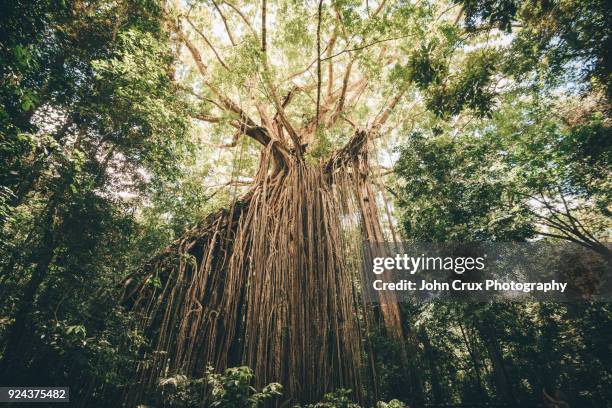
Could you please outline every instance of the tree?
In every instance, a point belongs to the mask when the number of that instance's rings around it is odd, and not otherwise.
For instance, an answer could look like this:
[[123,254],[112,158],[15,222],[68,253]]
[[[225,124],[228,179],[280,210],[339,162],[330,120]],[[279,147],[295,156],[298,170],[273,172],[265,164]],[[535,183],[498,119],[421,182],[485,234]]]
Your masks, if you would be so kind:
[[[40,1],[3,4],[0,35],[0,324],[0,378],[17,385],[69,385],[82,405],[156,405],[257,404],[277,391],[263,386],[278,381],[284,385],[284,402],[328,406],[371,405],[380,398],[401,398],[410,404],[500,402],[534,405],[542,390],[569,389],[572,406],[600,406],[609,399],[608,337],[593,334],[609,325],[609,309],[594,307],[531,305],[401,305],[385,292],[373,304],[361,296],[369,277],[358,274],[364,257],[385,256],[387,250],[368,243],[399,240],[392,212],[399,209],[406,238],[425,240],[524,240],[538,235],[576,241],[606,256],[605,236],[609,214],[609,110],[606,104],[606,5],[601,2],[433,2],[321,0],[315,2],[218,0],[168,1]],[[392,184],[390,144],[404,143],[395,169],[400,181]],[[218,371],[201,380],[209,363]],[[386,192],[398,195],[395,203],[387,202]]]
[[[542,106],[532,101],[507,103],[498,110],[484,128],[479,124],[465,128],[464,133],[453,136],[443,134],[427,137],[417,132],[411,136],[409,145],[402,150],[396,169],[401,179],[400,206],[404,208],[403,219],[406,233],[413,240],[478,240],[519,241],[539,235],[577,243],[600,254],[606,259],[610,259],[610,251],[605,242],[609,219],[609,211],[603,203],[609,200],[608,171],[610,155],[609,140],[610,128],[597,106],[588,105],[580,117],[569,123],[561,116],[549,114],[554,105]],[[577,113],[575,102],[557,103],[561,112],[572,110]]]
[[[609,265],[609,157],[609,54],[607,47],[610,13],[608,5],[598,2],[459,1],[468,38],[495,28],[510,33],[497,45],[493,59],[485,52],[474,61],[476,75],[455,76],[459,80],[449,81],[444,49],[439,43],[421,50],[418,65],[425,74],[418,82],[436,116],[416,123],[398,149],[400,157],[395,165],[396,183],[389,187],[397,201],[405,239],[418,242],[523,241],[536,238],[576,243],[600,254]],[[570,405],[597,406],[603,398],[598,392],[599,386],[580,383],[581,363],[569,363],[561,351],[581,347],[583,337],[564,341],[562,333],[577,330],[589,316],[590,307],[606,312],[593,305],[529,304],[464,304],[452,302],[427,308],[414,317],[422,323],[422,341],[429,352],[444,355],[436,369],[425,367],[426,383],[442,378],[458,378],[447,386],[448,399],[455,403],[494,400],[528,405],[543,399],[542,390],[566,390]],[[480,97],[471,108],[482,115],[469,118],[457,113],[467,90]],[[592,326],[607,330],[607,317]],[[491,82],[504,85],[492,88],[479,78],[488,77]],[[598,371],[598,362],[588,370]],[[432,387],[438,397],[442,392]]]
[[488,31],[492,26],[516,35],[508,52],[504,71],[522,80],[534,81],[534,72],[544,77],[548,83],[555,84],[571,82],[583,89],[603,89],[609,101],[612,95],[611,81],[612,69],[612,44],[610,24],[612,20],[612,9],[608,1],[535,1],[513,0],[459,0],[454,2],[460,4],[465,15],[466,28],[471,32]]
[[[144,356],[152,361],[142,368],[142,383],[135,385],[130,402],[137,402],[165,369],[198,377],[204,360],[221,370],[236,364],[252,367],[259,387],[270,381],[282,382],[288,397],[303,401],[315,401],[332,388],[351,388],[361,401],[363,385],[362,334],[358,317],[382,324],[388,336],[398,342],[400,359],[407,362],[400,311],[392,295],[384,294],[379,307],[364,309],[356,299],[354,255],[362,252],[357,236],[374,243],[386,240],[377,207],[378,186],[372,184],[370,149],[399,125],[401,100],[415,94],[422,68],[410,65],[421,46],[442,37],[448,62],[468,67],[471,60],[457,42],[447,45],[445,38],[455,37],[460,29],[452,24],[452,16],[438,13],[437,5],[380,2],[375,5],[341,2],[309,4],[264,1],[256,6],[226,2],[176,4],[167,9],[166,20],[189,68],[179,73],[185,88],[200,106],[193,119],[204,123],[206,143],[214,144],[220,138],[219,148],[240,149],[236,156],[259,155],[251,174],[253,181],[243,195],[228,208],[209,217],[126,282],[126,302],[144,316],[142,328],[154,341]],[[465,77],[455,92],[463,94],[461,106],[452,107],[455,114],[464,109],[478,109],[482,93],[467,89],[475,82],[482,89],[490,78],[483,68],[480,78]],[[416,392],[412,397],[417,404],[420,398]],[[247,137],[251,143],[240,144]]]

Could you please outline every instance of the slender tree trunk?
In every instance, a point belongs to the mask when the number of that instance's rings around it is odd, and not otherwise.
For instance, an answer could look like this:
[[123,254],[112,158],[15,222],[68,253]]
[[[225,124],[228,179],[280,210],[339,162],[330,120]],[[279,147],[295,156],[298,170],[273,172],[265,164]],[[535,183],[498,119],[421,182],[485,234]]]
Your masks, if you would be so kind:
[[461,321],[458,322],[463,339],[469,354],[472,361],[473,366],[480,394],[483,401],[487,400],[487,396],[484,390],[483,382],[481,377],[480,368],[480,360],[475,347],[474,349],[471,345]]
[[479,327],[479,331],[489,355],[492,364],[494,381],[496,386],[498,399],[503,402],[515,404],[516,402],[510,381],[507,374],[506,366],[501,348],[495,332],[491,328]]
[[443,381],[438,369],[438,361],[439,357],[434,354],[430,340],[426,329],[422,328],[420,332],[420,337],[423,342],[426,359],[429,367],[433,401],[436,404],[442,404],[447,400],[447,396],[445,388],[442,383]]
[[[17,207],[25,202],[29,194],[35,187],[41,175],[44,171],[47,160],[52,154],[52,152],[47,152],[44,148],[40,147],[35,150],[34,155],[36,160],[29,169],[21,181],[17,186],[16,190],[10,202],[11,207]],[[10,257],[0,272],[0,284],[4,283],[10,273],[14,272],[15,268],[19,267],[19,255],[20,249],[29,246],[34,233],[37,228],[34,226],[20,246],[12,249]],[[59,144],[67,133],[70,128],[74,123],[73,118],[69,117],[66,121],[53,135],[53,139]],[[85,128],[81,128],[82,133]]]
[[36,265],[19,301],[15,314],[13,323],[8,330],[4,350],[2,362],[0,364],[1,370],[0,378],[3,384],[17,384],[18,379],[14,375],[25,367],[26,363],[23,359],[24,353],[22,341],[24,340],[28,325],[29,316],[33,309],[36,296],[41,285],[47,275],[50,265],[54,257],[54,253],[56,245],[53,228],[53,214],[56,206],[51,205],[45,218],[43,224],[45,228],[41,244],[38,252]]
[[408,326],[405,331],[406,333],[406,337],[405,341],[407,345],[407,350],[409,355],[406,369],[408,373],[408,377],[410,382],[410,387],[411,391],[410,402],[413,406],[422,406],[425,402],[425,395],[423,387],[423,381],[419,359],[420,354],[418,344],[418,338],[412,327]]

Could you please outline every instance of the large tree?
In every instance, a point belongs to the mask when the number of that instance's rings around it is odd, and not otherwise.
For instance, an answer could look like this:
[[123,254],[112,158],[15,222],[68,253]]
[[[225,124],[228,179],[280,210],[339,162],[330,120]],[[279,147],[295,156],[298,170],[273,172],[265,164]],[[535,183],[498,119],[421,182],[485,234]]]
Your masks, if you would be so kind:
[[[575,241],[606,255],[604,240],[609,218],[609,87],[609,6],[603,0],[526,1],[282,0],[141,0],[3,1],[0,36],[0,383],[70,385],[74,398],[86,406],[116,404],[127,385],[128,403],[157,405],[185,399],[198,406],[209,390],[216,402],[241,404],[255,392],[248,383],[282,382],[286,389],[279,405],[316,400],[331,389],[352,388],[324,397],[327,402],[397,397],[411,404],[500,401],[534,405],[543,387],[570,390],[572,406],[607,401],[609,339],[598,332],[609,325],[609,311],[599,307],[526,307],[442,305],[398,305],[393,297],[361,298],[369,276],[359,274],[363,257],[383,255],[361,241],[398,240],[384,185],[397,194],[406,238],[426,240],[520,240],[539,233]],[[387,147],[395,141],[406,142],[395,169],[404,182],[391,188],[386,177],[396,157]],[[144,259],[149,261],[119,286],[115,284]],[[121,289],[131,314],[115,302]],[[183,237],[154,256],[174,235]],[[197,138],[186,156],[185,137]],[[193,130],[188,136],[185,115],[190,116]],[[205,382],[212,383],[212,390],[195,389]],[[551,93],[571,102],[557,104]],[[138,379],[129,372],[138,362]]]
[[[441,44],[448,62],[460,69],[470,63],[457,36],[456,16],[460,7],[388,2],[244,2],[209,2],[176,3],[166,9],[166,23],[178,44],[185,66],[175,74],[200,107],[193,114],[202,132],[202,142],[223,149],[236,149],[236,157],[255,156],[251,183],[230,207],[211,215],[143,269],[143,275],[126,279],[126,299],[143,317],[143,328],[153,343],[141,367],[141,382],[130,396],[138,401],[166,370],[200,377],[207,363],[220,370],[241,363],[253,368],[258,386],[274,380],[283,383],[288,400],[311,401],[337,386],[351,388],[361,401],[365,382],[375,381],[374,366],[363,359],[363,325],[381,324],[388,336],[399,343],[398,355],[403,367],[409,367],[405,336],[397,301],[386,293],[376,308],[362,306],[358,260],[362,240],[379,243],[387,238],[379,212],[380,189],[371,174],[378,169],[376,146],[402,124],[409,111],[403,101],[412,100],[415,111],[422,105],[416,86],[429,71],[422,63],[423,53]],[[477,96],[462,89],[456,91],[463,94],[455,109],[478,108]],[[407,370],[414,402],[423,399],[417,375]],[[234,175],[225,184],[240,182],[236,168],[218,170]],[[488,85],[488,74],[483,76],[475,89]]]

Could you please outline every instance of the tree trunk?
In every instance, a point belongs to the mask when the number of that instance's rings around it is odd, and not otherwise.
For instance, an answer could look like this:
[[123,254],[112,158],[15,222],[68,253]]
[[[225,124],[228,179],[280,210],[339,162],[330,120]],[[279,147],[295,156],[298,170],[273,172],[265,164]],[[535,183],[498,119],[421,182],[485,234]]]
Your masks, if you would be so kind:
[[54,257],[54,252],[56,244],[53,231],[52,218],[52,214],[55,206],[51,206],[45,221],[45,231],[38,255],[38,260],[30,278],[25,288],[16,310],[13,323],[9,329],[7,334],[2,363],[0,365],[2,374],[0,378],[2,383],[6,385],[19,385],[20,379],[14,376],[14,372],[22,372],[27,362],[23,361],[24,352],[22,343],[26,332],[30,313],[32,312],[36,296],[41,285],[47,275],[51,263]]
[[465,330],[460,320],[459,319],[458,323],[466,348],[471,359],[480,393],[482,401],[487,401],[487,395],[484,389],[483,383],[481,375],[480,370],[481,365],[479,355],[477,349],[471,345]]
[[425,355],[430,371],[430,377],[433,401],[436,404],[443,404],[447,399],[445,387],[442,383],[442,377],[438,370],[437,357],[433,352],[430,340],[426,329],[422,328],[420,332],[420,336],[423,342]]
[[[291,160],[281,165],[272,163],[270,150],[263,155],[253,188],[230,208],[212,215],[143,269],[144,278],[140,282],[130,279],[126,282],[126,300],[134,310],[143,315],[142,329],[154,342],[155,352],[147,356],[153,362],[139,367],[141,379],[127,395],[128,405],[138,404],[164,373],[182,373],[199,378],[208,362],[219,372],[229,366],[246,365],[253,369],[257,387],[273,381],[284,385],[284,397],[296,402],[318,401],[324,393],[340,388],[351,388],[357,401],[362,401],[364,354],[359,316],[370,319],[370,306],[362,304],[354,282],[362,280],[359,269],[361,265],[362,242],[353,233],[360,232],[361,236],[382,238],[382,232],[372,208],[375,203],[362,172],[368,168],[361,149],[364,139],[348,152],[350,157],[336,157],[323,165],[309,165],[299,160]],[[403,341],[398,305],[387,299],[382,318],[389,334]],[[147,283],[151,277],[159,277],[163,282],[161,289]]]
[[492,329],[480,327],[479,330],[492,363],[494,381],[496,386],[498,399],[502,402],[507,403],[516,404],[516,402],[510,381],[508,377],[502,351],[496,335]]

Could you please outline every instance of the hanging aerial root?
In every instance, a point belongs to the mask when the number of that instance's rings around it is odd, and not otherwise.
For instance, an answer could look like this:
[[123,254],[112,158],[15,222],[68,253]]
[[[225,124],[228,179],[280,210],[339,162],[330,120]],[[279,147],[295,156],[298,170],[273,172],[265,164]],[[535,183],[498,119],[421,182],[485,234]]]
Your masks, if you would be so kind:
[[[260,171],[250,192],[229,209],[213,214],[144,268],[145,278],[137,285],[127,285],[126,300],[142,318],[140,328],[152,342],[152,350],[147,350],[139,367],[140,379],[129,393],[129,403],[139,402],[156,384],[161,376],[178,373],[200,378],[209,364],[219,371],[231,366],[246,365],[253,369],[258,387],[273,381],[283,383],[285,398],[303,402],[319,400],[324,393],[340,387],[354,390],[356,399],[361,400],[365,373],[363,330],[360,326],[367,318],[358,289],[362,239],[383,239],[373,196],[367,180],[367,159],[354,153],[351,160],[339,160],[312,167],[297,159],[271,178],[266,171]],[[268,169],[268,157],[263,157],[261,168]],[[399,322],[384,322],[393,330],[402,330],[391,326]],[[361,142],[357,141],[354,151],[359,152]]]

